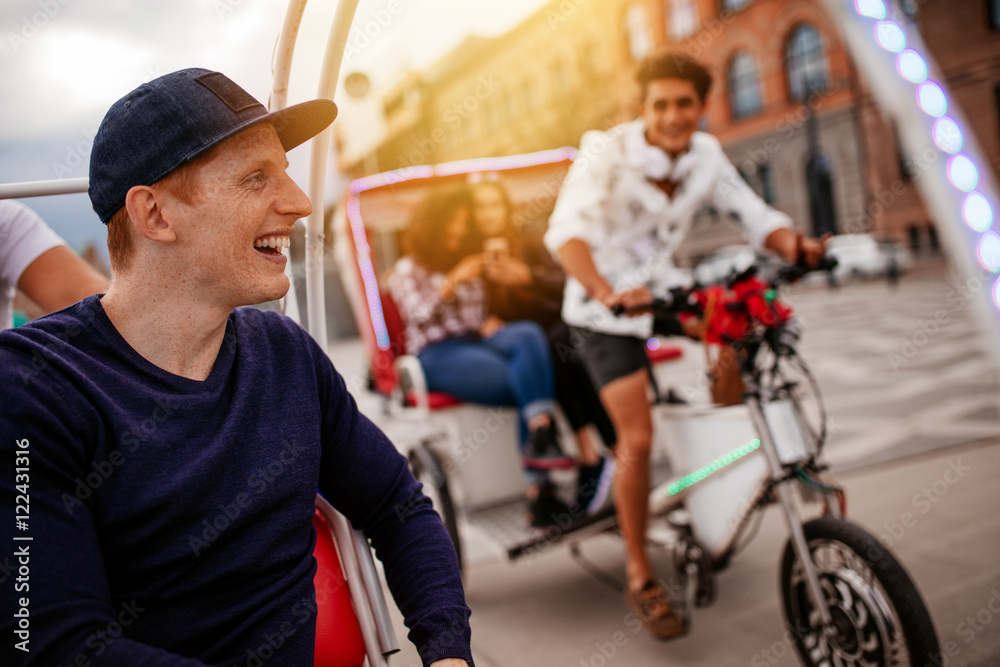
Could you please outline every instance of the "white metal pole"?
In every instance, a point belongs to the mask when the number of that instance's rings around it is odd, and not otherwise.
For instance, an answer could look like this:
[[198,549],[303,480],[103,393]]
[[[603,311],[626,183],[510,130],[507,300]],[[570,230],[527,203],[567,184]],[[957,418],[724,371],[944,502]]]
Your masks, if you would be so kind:
[[[326,168],[332,129],[328,127],[311,141],[309,188],[308,192],[313,208],[306,225],[306,287],[309,332],[325,352],[328,346],[325,307],[324,272],[324,227]],[[344,53],[350,29],[359,0],[341,0],[338,4],[328,39],[319,86],[318,97],[333,99],[335,94]]]
[[999,214],[997,181],[965,115],[948,92],[945,82],[919,32],[905,20],[893,20],[890,11],[894,4],[883,0],[823,0],[827,8],[839,26],[856,64],[867,80],[869,89],[883,111],[894,119],[906,154],[920,158],[928,166],[915,180],[944,240],[944,247],[952,264],[965,279],[964,288],[996,362],[1000,364],[1000,284],[995,274],[1000,268],[1000,237],[997,233]]
[[[276,45],[272,67],[272,88],[269,100],[269,111],[279,111],[287,106],[288,89],[293,56],[298,33],[306,6],[307,0],[290,0],[283,25]],[[288,278],[290,286],[285,296],[280,299],[280,311],[301,325],[294,274],[290,253],[284,272]]]
[[269,104],[272,111],[276,111],[286,107],[290,75],[295,45],[304,12],[306,8],[307,0],[290,0],[286,13],[282,29],[279,35],[274,56],[272,89]]
[[0,199],[9,199],[51,195],[84,193],[88,191],[89,178],[85,177],[61,179],[0,184]]

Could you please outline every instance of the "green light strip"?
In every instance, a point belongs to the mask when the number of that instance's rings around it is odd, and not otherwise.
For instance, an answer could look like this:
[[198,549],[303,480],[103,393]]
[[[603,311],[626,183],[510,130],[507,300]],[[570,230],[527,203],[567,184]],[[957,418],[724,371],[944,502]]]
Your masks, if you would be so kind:
[[718,458],[699,469],[685,476],[678,481],[668,485],[667,494],[671,496],[675,495],[715,473],[747,455],[760,447],[760,439],[754,439],[733,451]]

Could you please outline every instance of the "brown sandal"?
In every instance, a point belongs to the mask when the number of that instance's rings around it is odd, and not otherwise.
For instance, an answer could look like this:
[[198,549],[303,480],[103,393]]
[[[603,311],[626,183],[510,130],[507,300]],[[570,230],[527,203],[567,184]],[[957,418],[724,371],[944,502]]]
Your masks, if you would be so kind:
[[650,580],[638,591],[625,590],[625,600],[627,605],[640,621],[647,632],[660,639],[666,640],[683,636],[689,631],[684,617],[671,608],[666,592],[660,584]]

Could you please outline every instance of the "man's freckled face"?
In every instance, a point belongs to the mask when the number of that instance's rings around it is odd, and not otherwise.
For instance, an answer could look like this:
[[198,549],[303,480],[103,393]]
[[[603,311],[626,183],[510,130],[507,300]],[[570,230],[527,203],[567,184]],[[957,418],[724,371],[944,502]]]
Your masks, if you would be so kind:
[[199,288],[216,290],[219,300],[232,306],[258,303],[279,298],[287,292],[290,283],[284,273],[285,260],[279,255],[266,253],[254,248],[254,241],[265,236],[289,236],[297,219],[308,216],[312,209],[308,199],[287,174],[287,157],[272,125],[262,123],[238,134],[220,145],[210,159],[199,169],[197,195],[192,206],[180,205],[182,215],[176,218],[179,247],[186,256],[184,279],[197,280]]

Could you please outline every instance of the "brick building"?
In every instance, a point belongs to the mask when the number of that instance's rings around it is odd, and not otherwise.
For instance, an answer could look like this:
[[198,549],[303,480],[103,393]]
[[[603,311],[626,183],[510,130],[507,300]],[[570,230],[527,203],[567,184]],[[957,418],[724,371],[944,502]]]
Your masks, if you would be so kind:
[[[921,245],[934,245],[936,237],[915,185],[931,154],[900,155],[893,127],[877,109],[855,69],[836,28],[818,0],[553,0],[501,38],[472,37],[427,72],[408,74],[382,97],[387,131],[376,151],[380,170],[484,156],[500,156],[577,144],[584,130],[606,128],[635,117],[638,90],[633,80],[639,61],[655,53],[681,51],[708,65],[716,78],[708,102],[705,129],[719,137],[729,157],[752,186],[771,204],[788,213],[807,233],[872,231]],[[1000,0],[904,0],[904,6],[889,4],[896,19],[916,23],[933,52],[957,101],[963,106],[996,169],[1000,168]],[[706,211],[689,237],[682,254],[694,260],[721,245],[740,241],[736,231]],[[365,159],[341,167],[351,175],[363,175]]]

